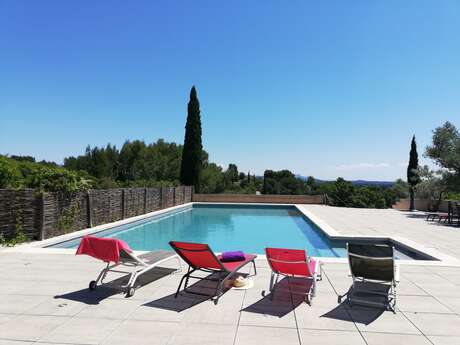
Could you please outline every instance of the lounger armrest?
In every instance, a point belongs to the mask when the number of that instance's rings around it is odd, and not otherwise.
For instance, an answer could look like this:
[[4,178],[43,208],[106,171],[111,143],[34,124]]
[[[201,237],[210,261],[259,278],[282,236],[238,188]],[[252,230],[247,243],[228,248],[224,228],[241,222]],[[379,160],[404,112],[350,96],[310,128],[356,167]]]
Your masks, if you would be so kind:
[[399,283],[400,281],[400,268],[399,264],[395,263],[394,268],[394,279],[396,283]]

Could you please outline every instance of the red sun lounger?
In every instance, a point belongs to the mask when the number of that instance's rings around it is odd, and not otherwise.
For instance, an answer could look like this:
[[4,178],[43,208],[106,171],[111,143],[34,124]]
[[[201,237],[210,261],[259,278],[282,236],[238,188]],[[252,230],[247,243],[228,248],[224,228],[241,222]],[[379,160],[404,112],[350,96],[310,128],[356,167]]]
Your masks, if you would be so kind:
[[316,281],[321,279],[321,269],[319,261],[307,256],[305,250],[277,248],[265,248],[266,256],[272,272],[271,276],[269,289],[273,296],[275,291],[274,289],[278,281],[280,275],[285,276],[289,279],[291,277],[301,277],[311,281],[311,283],[306,292],[307,302],[311,305],[316,289]]
[[[108,272],[123,273],[130,273],[128,281],[126,285],[122,285],[121,288],[126,289],[127,298],[133,296],[135,292],[135,284],[138,277],[151,270],[166,261],[172,259],[177,259],[180,269],[180,259],[173,251],[158,250],[143,254],[139,256],[135,255],[129,246],[124,241],[113,238],[100,238],[92,236],[83,237],[77,250],[76,255],[88,255],[105,262],[106,264],[105,268],[101,271],[96,280],[91,281],[89,285],[90,290],[95,290],[99,282],[102,284]],[[120,265],[137,268],[133,271],[127,271],[113,270]]]
[[[187,273],[182,278],[175,295],[176,299],[181,289],[182,284],[185,279],[184,292],[192,293],[205,296],[214,297],[214,303],[217,305],[219,298],[222,296],[225,282],[231,278],[242,268],[249,263],[252,263],[254,268],[254,275],[256,275],[255,259],[258,255],[251,255],[245,254],[245,259],[240,261],[226,262],[221,262],[221,255],[217,256],[214,253],[207,244],[171,241],[169,243],[171,246],[184,261],[189,265]],[[187,291],[188,282],[190,278],[218,281],[218,283],[214,295],[211,295],[197,292]],[[218,278],[213,278],[192,276],[192,273],[196,271],[201,271],[209,273],[217,273]]]

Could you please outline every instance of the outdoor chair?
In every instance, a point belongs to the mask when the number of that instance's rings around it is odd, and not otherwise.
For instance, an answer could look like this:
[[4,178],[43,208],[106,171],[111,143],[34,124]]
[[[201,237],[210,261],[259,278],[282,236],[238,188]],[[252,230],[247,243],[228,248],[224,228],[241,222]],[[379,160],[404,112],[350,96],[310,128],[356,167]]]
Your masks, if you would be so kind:
[[455,204],[455,205],[457,212],[457,226],[460,226],[460,204],[458,203]]
[[277,248],[267,248],[265,249],[267,260],[272,271],[271,274],[269,289],[271,294],[271,298],[274,298],[275,290],[280,275],[287,277],[289,283],[291,278],[296,278],[298,277],[307,279],[310,283],[305,294],[307,303],[312,304],[312,299],[315,295],[316,289],[316,281],[322,279],[321,270],[321,266],[320,261],[307,256],[305,250]]
[[[353,303],[374,306],[383,306],[389,310],[396,311],[396,287],[399,280],[399,269],[395,262],[394,253],[394,249],[392,246],[380,244],[357,244],[347,243],[348,258],[353,284],[351,290],[346,294],[348,302],[352,307]],[[368,297],[384,296],[383,302],[357,297],[358,293]],[[339,304],[341,300],[343,296],[339,296]]]
[[426,214],[426,221],[435,221],[437,218],[440,222],[441,218],[449,216],[448,215],[448,213],[444,212],[431,212]]
[[[88,255],[105,262],[106,264],[105,268],[101,271],[96,280],[89,282],[89,290],[95,290],[100,282],[101,285],[109,272],[120,273],[130,273],[128,282],[120,287],[126,290],[126,296],[130,297],[134,295],[136,286],[136,282],[139,277],[168,260],[173,259],[177,259],[180,271],[181,262],[178,256],[173,251],[158,250],[146,253],[138,256],[134,254],[131,248],[124,241],[113,238],[100,238],[92,236],[83,237],[77,250],[76,255]],[[126,271],[116,270],[115,268],[121,266],[125,266],[134,268],[134,270]]]
[[[255,276],[257,274],[255,262],[257,255],[252,255],[244,254],[244,260],[229,262],[225,262],[221,261],[222,255],[216,256],[207,244],[171,241],[169,244],[188,265],[187,273],[182,277],[175,295],[176,299],[179,294],[182,285],[185,279],[184,292],[205,296],[214,297],[214,304],[217,305],[219,298],[223,295],[226,282],[237,274],[239,270],[248,264],[252,262]],[[187,290],[188,284],[190,278],[205,280],[218,281],[213,295]],[[198,270],[212,275],[205,277],[191,275]],[[213,277],[217,274],[217,278]]]
[[449,224],[452,224],[453,223],[455,218],[457,219],[457,225],[460,226],[460,205],[457,203],[456,202],[452,208],[451,208],[449,213],[446,213],[439,217],[439,222],[443,221],[443,223],[445,223],[449,222]]

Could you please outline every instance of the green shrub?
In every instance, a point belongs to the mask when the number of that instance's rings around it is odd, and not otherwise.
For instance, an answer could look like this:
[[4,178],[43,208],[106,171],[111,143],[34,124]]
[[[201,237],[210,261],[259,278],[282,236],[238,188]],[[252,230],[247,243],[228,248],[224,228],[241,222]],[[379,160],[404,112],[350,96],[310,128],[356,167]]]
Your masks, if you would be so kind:
[[65,192],[70,193],[90,189],[93,184],[93,180],[83,173],[71,171],[61,167],[47,164],[38,163],[27,161],[17,161],[0,155],[0,188],[11,188],[15,189],[26,188],[31,188],[35,189],[39,192]]

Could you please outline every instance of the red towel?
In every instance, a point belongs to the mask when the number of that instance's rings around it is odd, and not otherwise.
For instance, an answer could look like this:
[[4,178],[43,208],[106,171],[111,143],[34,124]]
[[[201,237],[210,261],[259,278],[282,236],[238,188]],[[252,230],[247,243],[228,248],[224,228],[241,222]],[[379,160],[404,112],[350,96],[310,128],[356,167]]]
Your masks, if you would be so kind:
[[81,241],[77,250],[76,255],[88,255],[106,262],[113,262],[118,263],[120,258],[120,250],[124,250],[130,253],[132,252],[131,248],[123,241],[118,239],[112,238],[100,238],[92,236],[84,236]]

